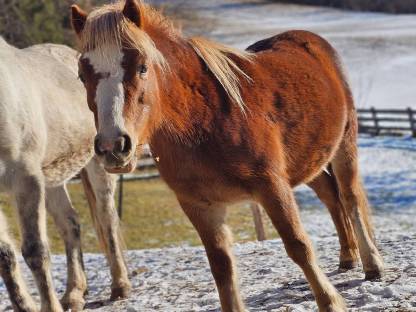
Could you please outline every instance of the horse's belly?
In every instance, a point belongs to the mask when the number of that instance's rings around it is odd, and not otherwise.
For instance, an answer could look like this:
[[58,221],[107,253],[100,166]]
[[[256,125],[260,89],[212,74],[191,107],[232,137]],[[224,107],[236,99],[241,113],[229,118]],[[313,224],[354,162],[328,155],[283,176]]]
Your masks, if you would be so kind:
[[42,167],[42,169],[45,179],[45,183],[47,187],[52,187],[56,186],[61,185],[76,175],[83,168],[84,168],[93,156],[94,152],[91,144],[87,144],[84,146],[80,147],[80,149],[76,151],[72,151],[67,153],[68,154],[61,155]]
[[287,170],[291,185],[296,186],[303,183],[307,183],[311,181],[328,166],[328,163],[332,160],[335,155],[343,135],[343,131],[337,131],[330,137],[321,137],[317,136],[316,141],[307,145],[301,146],[294,144],[288,146],[286,150],[287,150],[289,156],[289,160],[287,164]]

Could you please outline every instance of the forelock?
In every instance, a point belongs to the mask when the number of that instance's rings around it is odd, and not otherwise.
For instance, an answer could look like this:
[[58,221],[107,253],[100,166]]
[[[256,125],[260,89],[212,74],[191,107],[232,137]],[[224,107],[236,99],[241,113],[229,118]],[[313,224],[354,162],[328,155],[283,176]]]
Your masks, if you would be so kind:
[[124,5],[124,1],[120,1],[113,4],[105,5],[91,12],[88,16],[84,29],[81,34],[81,48],[84,54],[91,51],[100,55],[102,59],[109,63],[113,62],[113,53],[122,51],[124,49],[135,49],[151,63],[159,67],[164,71],[168,69],[168,65],[165,58],[155,45],[154,41],[149,37],[147,33],[136,26],[125,17],[122,12]]

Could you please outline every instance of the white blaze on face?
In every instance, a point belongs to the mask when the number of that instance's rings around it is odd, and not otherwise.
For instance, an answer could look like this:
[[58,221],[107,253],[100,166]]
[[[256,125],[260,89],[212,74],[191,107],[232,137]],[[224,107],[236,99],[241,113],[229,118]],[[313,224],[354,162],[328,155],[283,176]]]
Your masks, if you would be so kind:
[[99,127],[98,132],[108,139],[115,138],[121,133],[119,132],[125,130],[123,115],[123,111],[125,98],[123,85],[124,71],[122,67],[123,53],[118,48],[114,47],[115,48],[110,48],[104,53],[99,53],[94,50],[84,54],[84,59],[88,59],[96,74],[100,74],[101,78],[99,79],[96,91],[95,99],[97,107],[97,114]]

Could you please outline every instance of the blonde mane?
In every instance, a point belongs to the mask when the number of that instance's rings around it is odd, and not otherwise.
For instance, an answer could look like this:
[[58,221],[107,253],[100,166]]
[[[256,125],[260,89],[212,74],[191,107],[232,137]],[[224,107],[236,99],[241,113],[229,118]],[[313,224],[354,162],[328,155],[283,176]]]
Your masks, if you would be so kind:
[[244,78],[251,82],[251,78],[228,56],[233,55],[239,58],[247,61],[251,61],[253,57],[253,54],[235,49],[200,37],[190,38],[189,42],[198,55],[206,64],[209,69],[220,83],[228,95],[240,108],[244,113],[246,107],[240,91],[240,78]]
[[[133,25],[122,13],[125,4],[125,0],[120,0],[114,3],[102,6],[92,11],[89,15],[81,37],[81,47],[84,52],[92,50],[95,50],[111,63],[108,47],[122,48],[123,40],[127,41],[128,45],[137,50],[164,71],[168,70],[168,64],[164,56],[157,48],[154,42],[146,32]],[[195,37],[187,40],[198,56],[202,59],[224,89],[232,101],[236,103],[243,112],[245,112],[245,104],[240,91],[240,79],[252,80],[230,57],[232,55],[246,61],[252,61],[253,54],[222,45],[203,38]],[[141,14],[144,19],[144,23],[164,32],[168,36],[173,39],[178,38],[182,36],[169,19],[150,6],[140,1],[140,6]]]

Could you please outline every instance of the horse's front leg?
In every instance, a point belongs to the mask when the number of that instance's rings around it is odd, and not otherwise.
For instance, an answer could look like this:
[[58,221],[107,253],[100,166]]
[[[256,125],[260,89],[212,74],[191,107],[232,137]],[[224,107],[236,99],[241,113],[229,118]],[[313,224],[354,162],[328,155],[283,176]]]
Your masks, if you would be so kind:
[[67,289],[61,301],[64,309],[71,309],[72,312],[82,311],[85,304],[84,295],[87,289],[87,283],[83,265],[80,234],[80,227],[78,215],[72,205],[65,186],[58,186],[60,187],[46,189],[46,206],[49,213],[53,218],[61,237],[64,239],[67,259]]
[[50,258],[47,240],[46,226],[45,191],[43,177],[40,168],[29,168],[25,164],[24,167],[16,173],[13,185],[13,190],[17,205],[21,228],[22,238],[22,253],[25,260],[32,272],[38,287],[41,300],[41,311],[44,312],[50,311],[57,312],[63,311],[54,289],[50,269]]
[[319,267],[311,242],[304,229],[299,214],[298,207],[295,200],[293,192],[289,184],[283,179],[274,176],[263,183],[257,183],[256,187],[259,187],[256,191],[259,201],[263,206],[268,214],[281,237],[288,255],[303,271],[311,287],[320,311],[323,312],[343,312],[347,310],[343,299]]
[[123,244],[123,240],[121,235],[119,218],[114,205],[114,196],[117,176],[108,174],[94,157],[82,172],[81,175],[89,203],[91,213],[99,240],[106,254],[110,267],[112,277],[111,294],[110,300],[115,300],[128,297],[131,290],[131,284],[128,277],[128,271],[124,259]]
[[206,251],[210,265],[218,290],[220,298],[222,310],[224,312],[241,312],[245,311],[244,305],[239,292],[238,276],[234,258],[232,251],[232,236],[230,231],[225,222],[227,212],[225,207],[215,207],[191,202],[179,199],[182,208],[198,232]]
[[36,306],[28,292],[25,284],[21,277],[20,271],[15,251],[14,245],[8,234],[7,224],[1,211],[0,212],[0,274],[4,282],[9,293],[9,295],[14,311],[19,312],[36,312],[37,310]]

